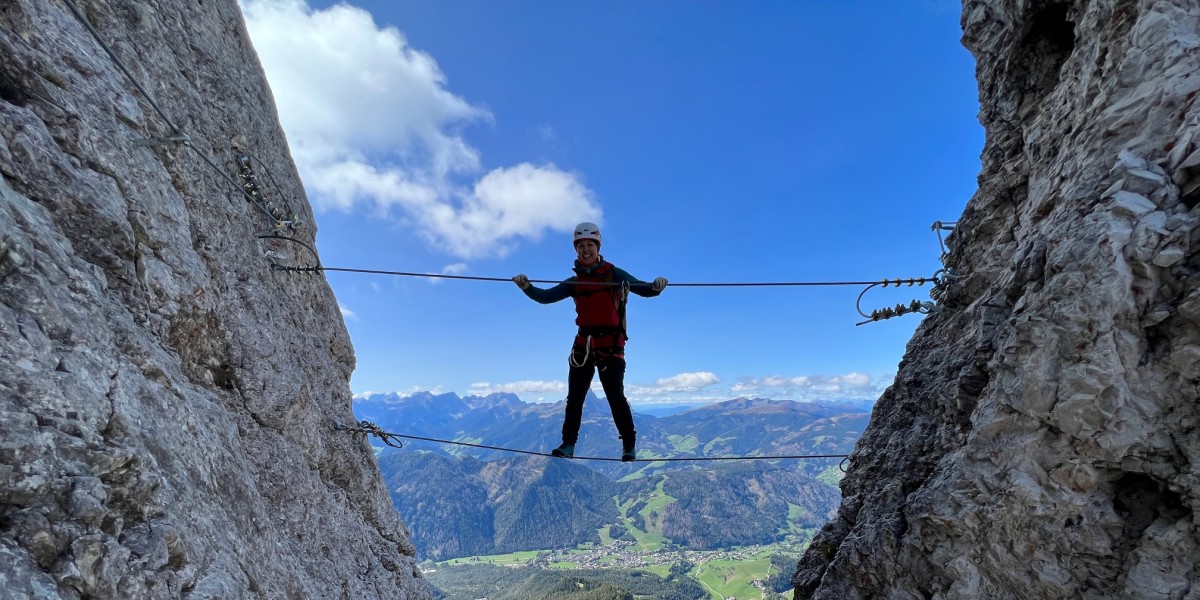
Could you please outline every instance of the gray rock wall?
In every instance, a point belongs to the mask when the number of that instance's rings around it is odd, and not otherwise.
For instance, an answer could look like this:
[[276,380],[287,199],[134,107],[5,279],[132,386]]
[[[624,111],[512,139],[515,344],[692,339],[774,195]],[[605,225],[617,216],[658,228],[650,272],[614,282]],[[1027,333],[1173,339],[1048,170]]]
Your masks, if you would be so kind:
[[272,272],[265,252],[285,261],[304,260],[302,246],[257,239],[272,223],[199,158],[203,154],[234,176],[231,142],[240,135],[300,218],[313,222],[274,110],[273,102],[234,0],[79,0],[90,21],[194,145],[139,145],[138,140],[173,133],[60,0],[0,1],[0,380],[0,598],[430,598],[431,590],[416,570],[407,531],[395,513],[367,442],[329,428],[331,418],[351,423],[349,380],[355,358],[335,300],[323,277]]
[[803,557],[793,578],[799,598],[989,599],[1096,598],[1200,599],[1198,384],[1200,380],[1200,114],[1200,6],[1193,0],[964,0],[963,41],[976,57],[982,120],[987,132],[978,191],[970,200],[954,234],[950,261],[963,274],[941,312],[927,317],[911,341],[894,384],[880,399],[842,485],[844,505]]

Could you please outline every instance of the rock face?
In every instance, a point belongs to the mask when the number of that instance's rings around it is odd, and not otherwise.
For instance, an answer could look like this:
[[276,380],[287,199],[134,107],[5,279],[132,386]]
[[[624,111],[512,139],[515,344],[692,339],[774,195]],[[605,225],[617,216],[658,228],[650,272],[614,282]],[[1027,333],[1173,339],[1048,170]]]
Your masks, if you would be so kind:
[[[273,271],[268,256],[283,263],[313,262],[300,244],[257,238],[275,222],[240,194],[232,144],[254,156],[261,189],[278,214],[313,221],[278,123],[271,96],[234,0],[165,1],[77,0],[90,22],[191,143],[148,145],[140,140],[175,134],[92,37],[64,0],[6,0],[0,4],[0,369],[0,598],[432,598],[431,589],[417,571],[407,531],[394,510],[366,440],[330,428],[330,420],[353,421],[348,381],[355,360],[335,299],[321,276]],[[312,228],[298,232],[310,244]]]
[[1200,437],[1196,415],[1200,375],[1200,131],[1200,6],[1193,0],[966,1],[962,15],[963,40],[977,58],[981,117],[987,133],[978,188],[954,232],[949,261],[961,274],[942,310],[926,319],[909,345],[894,384],[882,397],[853,457],[838,518],[823,529],[793,576],[798,598],[986,599],[1200,598],[1200,548],[1198,536]]
[[838,516],[819,535],[793,574],[797,598],[994,599],[1031,598],[1200,598],[1198,381],[1200,377],[1200,87],[1200,6],[1193,0],[965,0],[963,15],[964,42],[977,58],[982,122],[988,132],[978,189],[954,232],[949,263],[961,273],[941,311],[926,318],[909,345],[895,382],[879,401],[842,486],[844,500]]

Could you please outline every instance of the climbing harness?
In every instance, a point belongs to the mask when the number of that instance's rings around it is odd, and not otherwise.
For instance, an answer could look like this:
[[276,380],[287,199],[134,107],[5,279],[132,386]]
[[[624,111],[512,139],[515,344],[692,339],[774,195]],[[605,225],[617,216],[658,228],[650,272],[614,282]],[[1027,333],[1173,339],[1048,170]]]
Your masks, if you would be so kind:
[[621,282],[620,300],[617,309],[620,333],[627,341],[628,337],[628,332],[626,310],[630,289],[630,284],[627,280]]
[[[419,436],[386,432],[370,421],[364,420],[359,422],[358,427],[347,427],[334,420],[333,431],[343,431],[356,435],[373,435],[383,440],[385,444],[395,448],[401,447],[392,443],[400,444],[399,438],[514,453],[547,457],[554,457],[549,453],[532,451]],[[722,461],[774,460],[793,459],[797,460],[814,459],[842,459],[843,465],[850,455],[846,454],[813,454],[809,455],[743,456],[638,458],[635,462],[689,462]],[[617,458],[574,456],[573,460],[582,460],[620,462],[631,462]]]
[[[603,328],[581,328],[580,332],[574,338],[569,356],[569,364],[577,368],[586,366],[593,355],[597,368],[603,371],[607,368],[608,360],[614,357],[624,358],[624,348],[621,344],[627,337],[614,327],[610,332],[602,332]],[[597,337],[602,338],[609,337],[613,339],[613,344],[606,346],[597,346],[596,341]]]
[[[579,329],[572,346],[568,364],[576,368],[585,366],[594,353],[598,368],[604,369],[608,357],[623,356],[624,342],[628,339],[626,317],[629,288],[629,281],[614,282],[614,265],[607,262],[588,270],[575,269],[579,277],[571,282],[575,288],[571,295],[576,307]],[[611,344],[601,345],[598,340],[610,340]],[[604,279],[594,279],[598,275],[602,275]]]

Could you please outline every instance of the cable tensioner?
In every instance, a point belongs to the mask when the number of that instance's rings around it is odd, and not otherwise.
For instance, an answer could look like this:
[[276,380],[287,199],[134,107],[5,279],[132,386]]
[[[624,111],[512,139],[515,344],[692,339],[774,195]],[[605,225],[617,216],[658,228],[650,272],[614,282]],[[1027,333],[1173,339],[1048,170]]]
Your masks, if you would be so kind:
[[[938,309],[938,305],[946,299],[949,284],[958,277],[954,269],[945,264],[950,254],[942,231],[953,231],[958,223],[935,221],[930,228],[937,234],[940,252],[939,260],[943,263],[943,268],[935,272],[932,277],[889,280],[885,278],[881,283],[868,286],[860,294],[856,303],[856,309],[866,320],[859,322],[856,326],[913,313],[928,314]],[[907,304],[897,304],[893,307],[887,307],[866,313],[861,309],[861,301],[866,292],[878,285],[884,287],[891,285],[899,287],[906,282],[909,286],[920,285],[931,281],[934,285],[929,295],[932,301],[913,300]]]

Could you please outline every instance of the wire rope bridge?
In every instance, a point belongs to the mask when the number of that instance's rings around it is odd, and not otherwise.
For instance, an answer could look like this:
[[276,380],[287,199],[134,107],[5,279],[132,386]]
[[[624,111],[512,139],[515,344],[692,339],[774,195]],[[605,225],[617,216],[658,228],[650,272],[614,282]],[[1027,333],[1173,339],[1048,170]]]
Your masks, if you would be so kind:
[[[193,151],[197,157],[248,201],[269,223],[268,229],[257,236],[265,244],[291,243],[303,248],[312,258],[312,263],[303,265],[288,265],[279,260],[280,254],[271,248],[263,250],[273,270],[300,273],[339,272],[463,280],[509,282],[508,278],[423,273],[323,266],[312,243],[298,238],[301,231],[312,231],[296,214],[279,185],[263,163],[248,151],[249,141],[240,135],[231,140],[232,158],[224,167],[194,144],[192,138],[173,121],[100,34],[73,0],[62,0],[121,72],[125,75],[167,126],[167,135],[136,140],[134,145],[145,146],[179,144]],[[937,233],[943,266],[930,277],[916,277],[862,281],[810,281],[711,283],[672,283],[671,287],[768,287],[865,286],[856,303],[856,309],[864,319],[859,325],[913,313],[928,314],[936,310],[947,294],[947,289],[959,276],[948,263],[949,253],[942,231],[952,231],[956,223],[936,221],[931,228]],[[908,303],[864,312],[860,304],[866,292],[876,287],[922,286],[928,283],[933,283],[929,301],[912,300]],[[265,191],[259,182],[259,171],[265,174],[272,188]],[[536,283],[563,283],[557,280],[530,280]],[[228,171],[231,164],[234,176]]]
[[[257,236],[266,247],[263,252],[273,271],[296,273],[338,272],[460,280],[510,282],[509,278],[455,275],[323,266],[309,236],[308,241],[299,237],[301,232],[312,231],[297,215],[277,182],[263,163],[249,152],[250,141],[237,135],[229,144],[233,154],[223,166],[206,154],[167,114],[91,23],[74,0],[62,0],[116,66],[130,81],[167,126],[167,134],[133,141],[136,146],[182,145],[190,150],[266,219],[269,227]],[[865,319],[859,325],[913,313],[928,314],[937,310],[947,296],[950,287],[960,276],[950,264],[950,254],[943,233],[954,229],[956,223],[936,221],[931,228],[937,233],[943,267],[930,276],[862,281],[807,281],[708,283],[670,283],[671,287],[782,287],[865,286],[856,302],[856,309]],[[545,453],[386,432],[369,421],[362,421],[351,428],[335,422],[334,429],[358,436],[374,435],[395,449],[402,447],[401,439],[417,440],[540,456],[552,456]],[[909,303],[864,312],[861,306],[863,296],[874,287],[922,286],[928,283],[934,284],[928,301],[913,300]],[[808,455],[648,458],[644,462],[811,459],[841,458],[844,466],[848,454],[814,454]],[[292,255],[312,256],[309,264],[285,264],[280,249],[290,244],[295,251]],[[591,457],[575,457],[574,460],[619,461],[615,458]],[[529,280],[535,283],[558,284],[560,280]],[[260,172],[265,175],[270,188],[260,185]],[[0,247],[0,258],[7,250]]]
[[[353,426],[347,426],[339,422],[333,422],[333,430],[347,432],[359,438],[374,436],[378,438],[386,445],[393,448],[404,448],[401,439],[422,441],[535,456],[554,457],[550,453],[502,447],[388,432],[372,422],[364,420]],[[660,457],[640,458],[633,462],[692,462],[809,459],[842,459],[840,466],[844,472],[844,465],[850,454],[796,454],[796,455],[687,457]],[[618,462],[628,462],[619,458],[575,456],[568,460]]]

